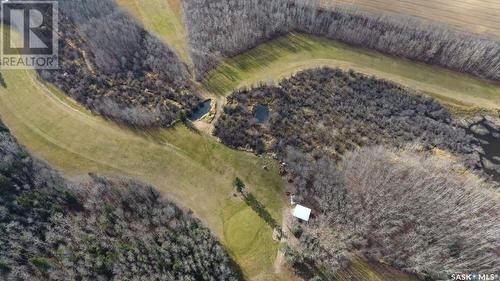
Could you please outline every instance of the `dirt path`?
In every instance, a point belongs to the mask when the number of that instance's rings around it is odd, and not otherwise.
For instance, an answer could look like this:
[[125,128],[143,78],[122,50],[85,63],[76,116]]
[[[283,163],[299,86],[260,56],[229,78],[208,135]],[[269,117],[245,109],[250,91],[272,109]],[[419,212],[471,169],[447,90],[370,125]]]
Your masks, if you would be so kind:
[[[291,210],[291,206],[289,204],[289,199],[287,196],[282,199],[287,203],[283,206],[282,213],[282,226],[281,224],[282,232],[282,236],[280,242],[282,245],[287,244],[293,246],[297,242],[293,235],[291,231],[292,226],[293,222],[293,218]],[[293,280],[302,280],[293,274],[293,275],[287,266],[284,254],[279,250],[274,264],[274,270],[275,274],[279,274],[286,273],[291,276],[293,276]]]

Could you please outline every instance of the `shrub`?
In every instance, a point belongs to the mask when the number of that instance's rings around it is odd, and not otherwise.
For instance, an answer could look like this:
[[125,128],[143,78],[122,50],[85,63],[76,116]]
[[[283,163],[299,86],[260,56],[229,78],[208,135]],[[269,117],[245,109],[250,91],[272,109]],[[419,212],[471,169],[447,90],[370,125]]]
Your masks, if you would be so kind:
[[7,275],[11,270],[10,266],[6,263],[2,261],[0,261],[0,275]]
[[[430,98],[422,96],[417,93],[390,82],[370,77],[354,72],[345,72],[338,69],[323,68],[300,72],[292,78],[284,80],[277,86],[263,86],[249,90],[237,91],[230,95],[222,115],[216,123],[214,133],[226,144],[232,147],[250,148],[257,152],[262,143],[269,143],[267,150],[283,156],[288,146],[310,153],[331,154],[338,159],[345,152],[360,146],[380,144],[403,146],[410,142],[419,141],[425,149],[438,147],[461,155],[470,167],[480,167],[479,155],[476,151],[479,144],[468,134],[465,129],[454,123],[452,117],[445,108]],[[253,116],[250,109],[257,104],[268,104],[272,113],[267,125],[251,122]]]
[[51,265],[50,260],[44,257],[33,257],[35,258],[30,258],[29,261],[31,263],[38,269],[43,272],[47,272],[51,267]]
[[15,185],[13,183],[10,179],[1,174],[0,175],[0,196],[6,198],[10,198],[15,193],[16,189]]
[[236,177],[233,183],[233,184],[235,187],[237,191],[237,192],[242,193],[245,188],[245,185],[243,181],[238,177]]
[[297,224],[295,225],[294,225],[292,229],[292,233],[296,238],[300,238],[303,232],[303,229],[301,225]]
[[180,110],[190,112],[196,108],[201,101],[197,91],[190,81],[190,74],[185,65],[173,51],[158,38],[148,32],[112,0],[76,0],[72,1],[61,1],[59,23],[59,62],[60,68],[53,70],[39,70],[40,77],[54,84],[65,93],[89,109],[110,119],[136,127],[169,127],[176,121]]

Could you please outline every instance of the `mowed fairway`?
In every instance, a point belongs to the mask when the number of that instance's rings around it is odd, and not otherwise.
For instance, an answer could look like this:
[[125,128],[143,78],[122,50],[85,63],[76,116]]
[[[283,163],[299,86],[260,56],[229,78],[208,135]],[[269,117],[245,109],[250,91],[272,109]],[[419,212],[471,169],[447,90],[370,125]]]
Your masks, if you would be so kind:
[[206,89],[220,95],[226,95],[237,88],[252,86],[262,82],[267,83],[276,82],[297,72],[309,68],[325,66],[354,70],[398,83],[426,94],[452,107],[464,110],[475,110],[481,108],[500,110],[500,84],[485,81],[445,69],[403,59],[388,56],[372,51],[349,46],[327,39],[310,35],[298,34],[290,34],[263,44],[247,52],[227,60],[217,68],[209,73],[203,83]]
[[[232,196],[233,191],[232,182],[235,176],[241,177],[252,192],[276,220],[280,221],[283,204],[283,184],[274,161],[243,152],[232,150],[220,144],[211,137],[193,132],[181,125],[167,130],[155,130],[147,132],[136,132],[92,115],[51,87],[38,80],[34,70],[1,71],[8,89],[0,88],[0,117],[22,144],[36,155],[45,160],[69,176],[75,176],[91,172],[110,175],[121,174],[138,178],[154,185],[164,194],[185,208],[189,208],[215,232],[231,253],[248,278],[252,280],[281,280],[272,274],[279,243],[272,241],[272,229],[249,207],[243,201]],[[269,167],[268,171],[263,169],[264,164]],[[291,280],[285,275],[282,280]]]
[[496,0],[321,0],[324,5],[327,6],[343,4],[353,5],[362,9],[411,15],[430,21],[435,21],[447,24],[456,28],[472,32],[492,34],[500,36],[500,1]]
[[190,60],[188,52],[187,40],[185,27],[183,23],[182,4],[180,0],[117,0],[117,3],[135,17],[149,31],[155,34],[176,51],[184,62],[190,64]]

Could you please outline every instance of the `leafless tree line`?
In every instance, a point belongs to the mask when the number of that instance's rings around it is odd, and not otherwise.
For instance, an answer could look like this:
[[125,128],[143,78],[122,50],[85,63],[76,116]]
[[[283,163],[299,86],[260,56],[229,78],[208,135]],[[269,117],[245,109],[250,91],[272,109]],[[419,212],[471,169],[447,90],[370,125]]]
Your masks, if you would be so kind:
[[112,0],[97,1],[69,0],[59,0],[60,16],[59,28],[60,34],[59,46],[60,52],[59,61],[60,69],[39,71],[44,79],[55,84],[64,92],[91,110],[115,121],[138,127],[166,127],[174,123],[182,112],[191,112],[201,103],[201,99],[192,85],[187,67],[172,50],[155,36],[147,31]]
[[216,65],[221,58],[232,56],[255,46],[261,42],[292,30],[320,35],[347,43],[380,51],[387,54],[399,56],[426,63],[439,65],[454,70],[493,80],[500,81],[500,43],[498,39],[455,30],[436,24],[429,24],[408,16],[399,16],[362,12],[349,7],[339,7],[329,10],[321,8],[317,0],[311,0],[296,2],[292,0],[217,0],[213,1],[191,0],[183,0],[184,10],[189,33],[189,39],[192,57],[197,69],[198,75],[202,76],[206,71]]

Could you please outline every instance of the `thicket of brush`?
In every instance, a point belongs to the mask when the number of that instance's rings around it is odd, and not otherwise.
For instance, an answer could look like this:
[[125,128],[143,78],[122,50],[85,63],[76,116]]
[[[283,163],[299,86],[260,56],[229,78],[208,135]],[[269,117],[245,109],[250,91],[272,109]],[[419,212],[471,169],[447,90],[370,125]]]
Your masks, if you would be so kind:
[[[265,86],[235,92],[228,99],[227,105],[215,128],[215,134],[230,146],[251,149],[260,152],[274,152],[283,163],[282,172],[292,188],[296,201],[313,209],[315,217],[302,227],[299,245],[285,248],[286,259],[306,279],[318,274],[332,281],[336,271],[358,255],[378,262],[383,261],[396,268],[433,280],[448,279],[447,274],[459,272],[493,272],[499,268],[498,244],[500,240],[498,193],[489,182],[471,172],[472,168],[482,172],[479,141],[467,133],[465,129],[455,122],[446,109],[431,99],[392,83],[350,71],[324,68],[301,72],[275,86]],[[268,106],[270,113],[269,120],[259,123],[256,117],[256,106]]]
[[[438,147],[462,155],[470,167],[479,167],[479,143],[454,121],[447,110],[432,99],[390,82],[351,71],[347,72],[338,69],[322,68],[301,72],[289,79],[284,80],[276,86],[263,86],[248,90],[237,91],[229,97],[223,113],[216,124],[214,133],[226,144],[233,147],[252,149],[258,152],[273,151],[283,155],[288,146],[295,147],[305,152],[319,151],[328,152],[338,159],[344,152],[363,146],[382,144],[394,146],[403,146],[410,142],[417,141],[428,148]],[[269,120],[263,123],[257,123],[254,112],[257,105],[269,106],[270,114]]]

